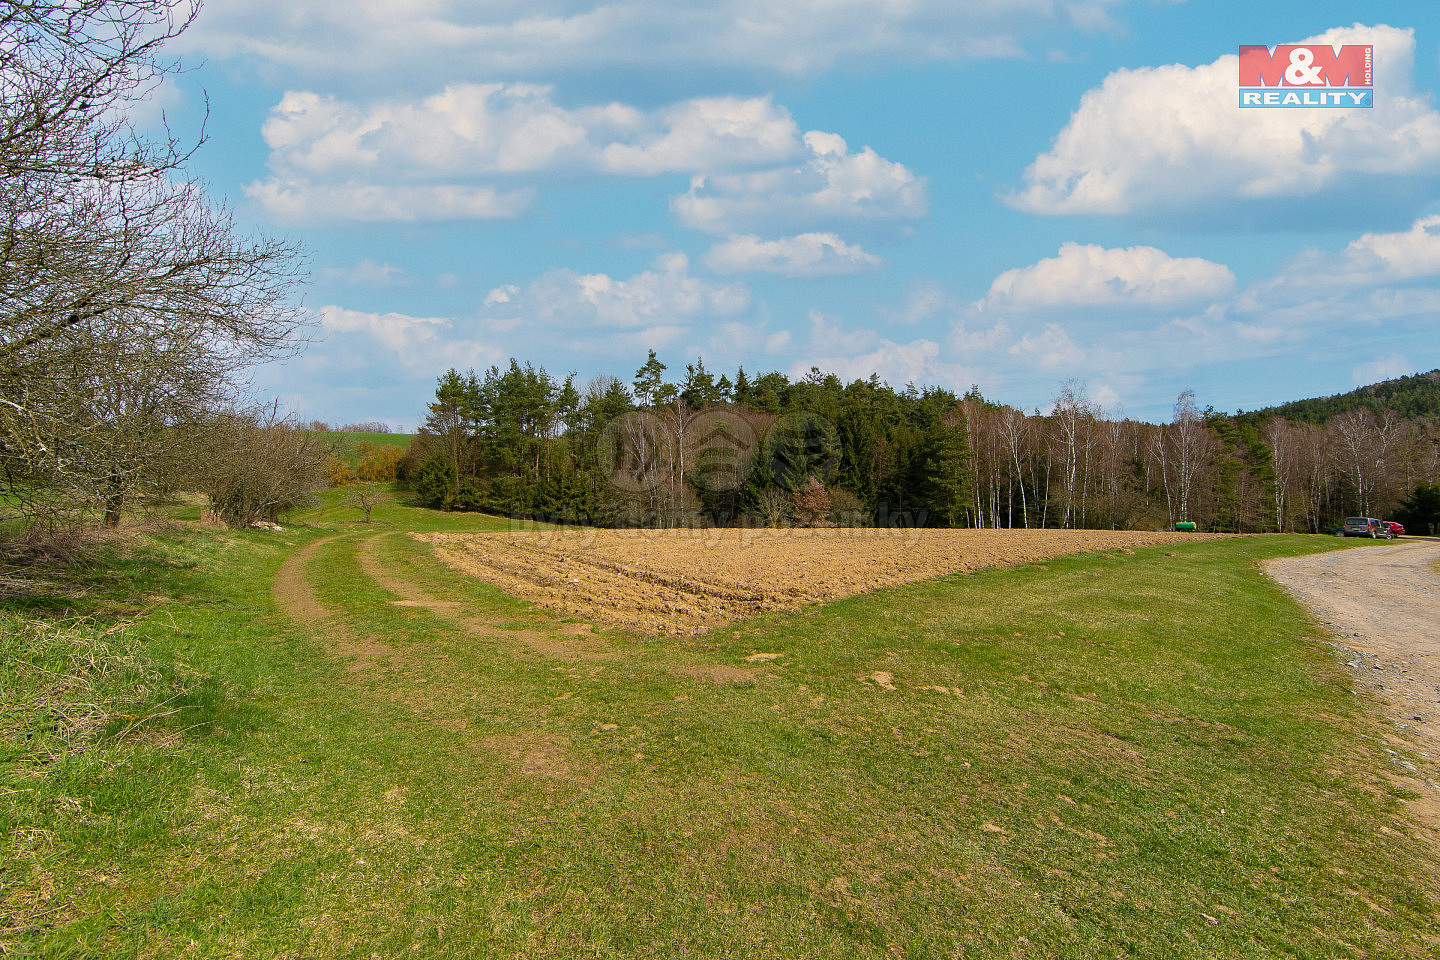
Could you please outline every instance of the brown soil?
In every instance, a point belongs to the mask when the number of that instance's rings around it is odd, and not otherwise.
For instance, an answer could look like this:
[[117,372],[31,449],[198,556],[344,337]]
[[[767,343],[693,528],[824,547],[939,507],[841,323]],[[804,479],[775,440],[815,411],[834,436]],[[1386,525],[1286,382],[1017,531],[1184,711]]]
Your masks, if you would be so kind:
[[328,612],[319,602],[304,573],[306,567],[319,548],[336,538],[330,537],[309,544],[291,554],[278,571],[272,589],[272,594],[278,607],[298,622],[313,622],[328,616]]
[[1039,561],[1077,552],[1115,550],[1203,539],[1208,535],[1109,531],[852,529],[685,529],[677,530],[599,530],[481,534],[414,534],[432,545],[440,559],[511,594],[562,614],[648,633],[693,634],[758,613],[784,610],[947,574]]
[[1413,761],[1387,748],[1394,761],[1396,778],[1420,795],[1411,808],[1433,830],[1432,841],[1440,837],[1440,706],[1440,581],[1434,566],[1440,558],[1440,542],[1411,540],[1393,545],[1378,545],[1300,557],[1271,559],[1264,564],[1265,572],[1297,597],[1334,636],[1333,643],[1356,678],[1359,691],[1372,699],[1397,727],[1392,745],[1412,752]]

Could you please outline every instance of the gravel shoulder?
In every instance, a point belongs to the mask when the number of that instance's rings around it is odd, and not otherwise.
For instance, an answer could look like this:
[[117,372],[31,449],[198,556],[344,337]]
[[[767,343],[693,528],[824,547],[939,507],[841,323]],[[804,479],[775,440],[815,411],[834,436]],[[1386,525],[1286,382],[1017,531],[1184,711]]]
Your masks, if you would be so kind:
[[1416,811],[1434,829],[1440,829],[1440,687],[1440,573],[1440,541],[1411,539],[1400,542],[1298,557],[1270,559],[1263,570],[1301,602],[1332,632],[1335,646],[1356,676],[1358,692],[1371,698],[1398,730],[1397,744],[1414,752],[1415,763],[1396,753],[1396,763],[1421,795]]

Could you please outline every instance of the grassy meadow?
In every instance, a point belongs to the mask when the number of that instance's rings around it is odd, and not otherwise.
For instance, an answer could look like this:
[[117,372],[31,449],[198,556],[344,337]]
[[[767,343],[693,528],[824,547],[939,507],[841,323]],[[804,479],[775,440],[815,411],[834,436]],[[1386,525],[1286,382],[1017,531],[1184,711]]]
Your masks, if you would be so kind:
[[1327,537],[1267,536],[1069,558],[928,581],[724,627],[685,641],[599,631],[552,617],[443,567],[406,531],[484,529],[509,522],[382,503],[368,525],[340,489],[281,532],[204,530],[187,514],[79,571],[40,570],[34,589],[7,593],[0,619],[0,954],[31,957],[1380,957],[1427,957],[1440,950],[1435,870],[1390,782],[1382,730],[1305,614],[1257,571],[1263,557],[1354,546]]
[[368,446],[372,448],[393,447],[403,453],[415,436],[411,434],[329,430],[316,435],[328,445],[336,457],[353,467],[358,466],[363,456],[364,448]]

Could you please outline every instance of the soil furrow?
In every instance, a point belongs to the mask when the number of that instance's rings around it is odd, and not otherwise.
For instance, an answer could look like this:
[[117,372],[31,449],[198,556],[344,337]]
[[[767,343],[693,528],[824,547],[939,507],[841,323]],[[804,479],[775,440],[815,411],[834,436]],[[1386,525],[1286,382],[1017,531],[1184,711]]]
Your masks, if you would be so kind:
[[994,531],[966,530],[832,529],[828,530],[675,529],[660,531],[590,530],[575,536],[530,532],[479,535],[431,534],[414,536],[434,546],[439,557],[458,569],[550,609],[648,633],[694,634],[759,613],[780,611],[947,574],[1048,559],[1069,553],[1195,541],[1212,535],[1151,532],[1047,530]]

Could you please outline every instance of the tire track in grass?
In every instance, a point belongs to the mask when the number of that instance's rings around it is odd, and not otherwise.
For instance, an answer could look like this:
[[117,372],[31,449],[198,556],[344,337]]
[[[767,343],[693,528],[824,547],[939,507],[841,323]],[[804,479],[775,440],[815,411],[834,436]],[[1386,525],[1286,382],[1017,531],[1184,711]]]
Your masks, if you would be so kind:
[[[354,536],[342,535],[322,538],[294,552],[281,566],[272,585],[272,594],[279,608],[299,625],[322,638],[330,650],[345,660],[347,673],[356,674],[370,670],[380,674],[384,682],[380,691],[386,700],[404,705],[417,715],[451,732],[459,732],[470,728],[470,721],[454,707],[454,698],[445,696],[443,691],[430,689],[430,677],[413,677],[413,671],[424,667],[416,658],[363,632],[356,632],[345,619],[344,612],[324,604],[319,598],[307,572],[311,563],[321,549],[338,540],[355,541]],[[364,544],[376,536],[372,535],[359,541]]]
[[348,660],[347,669],[354,672],[370,669],[380,658],[396,658],[396,650],[373,638],[358,635],[343,622],[337,612],[320,601],[306,573],[308,566],[319,550],[342,537],[332,536],[315,541],[291,554],[277,572],[272,588],[272,595],[278,608],[298,624],[319,634],[327,640],[332,648]]
[[620,652],[604,646],[586,636],[590,630],[590,624],[563,625],[561,634],[539,629],[512,629],[504,627],[493,620],[475,615],[472,604],[437,596],[418,584],[396,573],[393,567],[385,565],[376,555],[375,550],[379,536],[365,539],[357,551],[357,559],[364,573],[380,587],[400,599],[391,602],[398,606],[418,607],[461,627],[473,638],[489,642],[517,643],[535,653],[552,658],[591,661],[615,660],[621,656]]
[[[612,661],[620,658],[621,652],[598,647],[584,637],[590,629],[588,624],[572,625],[583,629],[567,637],[539,629],[512,629],[474,613],[472,604],[435,595],[399,573],[375,554],[379,541],[389,533],[364,538],[357,546],[356,559],[362,571],[375,585],[400,599],[390,601],[394,606],[418,608],[463,630],[469,639],[505,646],[518,645],[542,657],[576,661]],[[580,763],[569,738],[562,734],[532,728],[486,736],[475,741],[486,752],[506,758],[511,768],[525,777],[583,787],[595,783],[596,773],[593,764]],[[438,683],[425,691],[430,696],[448,696],[446,686]],[[449,670],[444,678],[452,688],[458,675]]]

